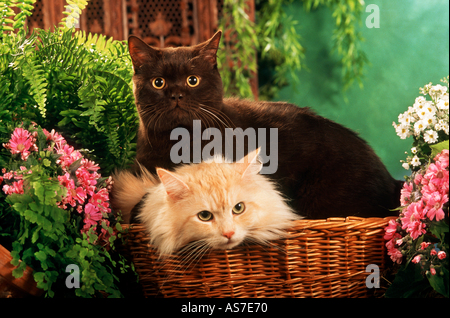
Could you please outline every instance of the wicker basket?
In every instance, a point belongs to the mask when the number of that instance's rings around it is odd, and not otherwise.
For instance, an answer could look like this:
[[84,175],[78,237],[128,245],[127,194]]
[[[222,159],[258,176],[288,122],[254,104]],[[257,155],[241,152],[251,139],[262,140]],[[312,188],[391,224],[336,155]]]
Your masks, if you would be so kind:
[[385,250],[384,229],[391,218],[332,218],[325,220],[299,220],[289,232],[289,236],[281,240],[273,241],[274,246],[262,246],[258,245],[242,246],[227,251],[215,250],[188,265],[184,265],[181,257],[173,256],[167,259],[158,259],[158,255],[149,243],[147,234],[140,224],[132,224],[127,235],[127,244],[146,297],[158,297],[366,297],[372,294],[366,286],[366,277],[371,273],[365,271],[368,264],[377,264],[381,273],[385,264]]

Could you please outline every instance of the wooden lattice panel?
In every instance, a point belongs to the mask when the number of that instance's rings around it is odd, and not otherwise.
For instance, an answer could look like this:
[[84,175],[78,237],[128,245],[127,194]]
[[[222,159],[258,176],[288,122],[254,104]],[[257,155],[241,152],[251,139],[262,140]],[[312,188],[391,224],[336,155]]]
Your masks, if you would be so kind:
[[86,29],[93,33],[101,33],[105,34],[104,23],[105,10],[104,5],[104,0],[90,0],[82,16],[84,18],[82,22],[86,24],[81,27],[84,29]]
[[39,28],[44,29],[44,10],[43,1],[41,0],[37,0],[35,4],[34,5],[34,9],[32,10],[32,14],[27,20],[28,27],[30,30],[35,28]]
[[152,0],[127,0],[127,16],[129,33],[140,37],[149,44],[158,47],[188,45],[195,43],[194,7],[196,2],[195,0],[166,0],[162,1]]

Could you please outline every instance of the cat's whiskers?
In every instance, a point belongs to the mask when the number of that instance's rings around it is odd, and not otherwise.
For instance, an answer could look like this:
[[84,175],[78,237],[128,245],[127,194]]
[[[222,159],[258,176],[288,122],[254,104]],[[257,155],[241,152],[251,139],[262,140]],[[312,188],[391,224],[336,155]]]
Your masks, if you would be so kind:
[[205,255],[207,251],[211,251],[210,243],[206,240],[199,240],[190,243],[183,247],[177,254],[173,256],[175,260],[171,258],[164,259],[159,267],[158,272],[163,270],[166,274],[165,279],[161,285],[161,289],[166,282],[176,276],[183,276],[187,269],[197,265],[201,258]]
[[221,126],[224,128],[235,128],[235,126],[231,120],[223,113],[212,107],[208,106],[204,104],[198,104],[201,106],[198,108],[207,114],[216,122],[220,124],[219,126]]
[[[148,144],[152,147],[152,144],[150,140],[148,132],[149,132],[152,124],[153,124],[154,120],[154,119],[161,111],[157,108],[152,105],[146,105],[145,107],[141,107],[138,112],[142,122],[145,123],[145,133]],[[155,130],[155,125],[154,127],[154,132]]]

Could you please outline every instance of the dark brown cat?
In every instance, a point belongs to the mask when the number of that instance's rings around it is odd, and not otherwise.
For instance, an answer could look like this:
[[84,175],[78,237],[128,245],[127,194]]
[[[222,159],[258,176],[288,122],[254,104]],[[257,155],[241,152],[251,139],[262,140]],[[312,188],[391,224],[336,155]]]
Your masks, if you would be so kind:
[[[171,140],[170,135],[175,128],[185,128],[189,133],[190,159],[199,163],[198,155],[195,151],[194,120],[201,120],[201,129],[217,127],[223,135],[227,128],[252,128],[258,132],[258,143],[265,139],[262,153],[277,155],[278,163],[276,173],[267,175],[280,185],[280,190],[291,199],[291,204],[298,213],[308,218],[321,218],[341,216],[384,216],[393,214],[389,210],[399,206],[399,201],[401,182],[394,180],[380,160],[367,143],[350,130],[336,123],[317,115],[308,108],[301,108],[291,104],[278,102],[257,102],[233,98],[224,100],[221,78],[217,66],[216,55],[221,35],[219,30],[210,40],[192,47],[167,48],[163,49],[152,48],[136,37],[131,36],[128,42],[135,72],[133,78],[135,99],[140,118],[136,160],[152,172],[158,167],[170,169],[177,165],[171,161],[171,148],[179,143],[179,139]],[[269,128],[277,128],[277,139],[271,139]],[[201,148],[208,144],[209,140],[202,140]],[[239,147],[239,141],[235,138],[235,148]],[[222,151],[226,149],[224,138]],[[247,154],[247,140],[244,139]]]

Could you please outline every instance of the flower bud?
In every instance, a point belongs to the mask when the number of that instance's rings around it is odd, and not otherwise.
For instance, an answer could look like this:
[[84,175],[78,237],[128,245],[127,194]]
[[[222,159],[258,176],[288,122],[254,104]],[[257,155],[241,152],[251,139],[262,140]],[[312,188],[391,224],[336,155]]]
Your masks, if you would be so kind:
[[437,254],[438,258],[441,260],[445,259],[446,257],[446,253],[443,251],[439,251]]
[[420,262],[418,261],[420,261],[422,256],[420,255],[416,255],[412,260],[412,262],[416,264]]

